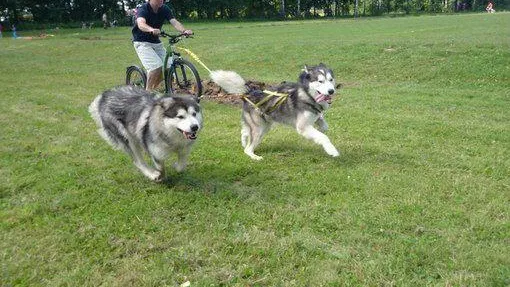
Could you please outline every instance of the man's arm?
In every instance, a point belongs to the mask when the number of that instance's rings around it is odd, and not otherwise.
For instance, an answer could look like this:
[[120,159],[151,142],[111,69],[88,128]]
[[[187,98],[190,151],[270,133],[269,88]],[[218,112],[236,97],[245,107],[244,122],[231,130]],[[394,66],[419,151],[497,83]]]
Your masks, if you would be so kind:
[[160,35],[161,32],[160,29],[157,29],[153,28],[146,23],[146,19],[142,17],[138,17],[136,20],[138,28],[142,31],[145,32],[150,33],[156,36]]
[[179,21],[174,18],[172,18],[171,20],[170,18],[170,23],[175,29],[181,33],[189,35],[191,35],[193,34],[192,30],[188,30],[184,28],[184,27]]

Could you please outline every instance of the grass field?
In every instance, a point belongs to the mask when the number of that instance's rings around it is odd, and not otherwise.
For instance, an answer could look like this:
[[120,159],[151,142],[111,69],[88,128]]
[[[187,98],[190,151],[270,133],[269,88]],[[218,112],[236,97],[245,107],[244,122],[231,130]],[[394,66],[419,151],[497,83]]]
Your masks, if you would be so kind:
[[[303,64],[325,63],[332,67],[343,87],[326,116],[330,126],[329,137],[342,154],[339,158],[328,157],[321,147],[300,138],[291,128],[279,127],[269,133],[257,151],[265,160],[256,163],[243,154],[240,144],[240,113],[237,107],[203,100],[205,127],[191,155],[189,168],[181,175],[169,169],[169,183],[155,184],[142,176],[123,153],[111,149],[98,135],[86,108],[99,92],[122,83],[126,66],[139,63],[130,42],[129,28],[46,31],[55,36],[44,39],[0,39],[0,80],[2,103],[0,107],[0,285],[10,286],[178,286],[188,281],[194,286],[510,286],[510,13],[369,19],[254,23],[205,23],[189,24],[197,36],[183,43],[213,69],[232,69],[247,78],[273,83],[295,80]],[[39,33],[19,31],[22,36]]]

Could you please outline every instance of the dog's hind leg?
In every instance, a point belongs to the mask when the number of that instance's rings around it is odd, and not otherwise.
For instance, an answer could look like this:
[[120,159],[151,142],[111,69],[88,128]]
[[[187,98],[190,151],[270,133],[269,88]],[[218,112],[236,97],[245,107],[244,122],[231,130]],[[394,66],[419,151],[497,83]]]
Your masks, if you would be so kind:
[[247,125],[244,119],[241,122],[241,139],[242,147],[245,148],[251,141],[251,134],[249,125]]
[[306,115],[298,118],[296,125],[296,129],[298,133],[308,139],[309,139],[322,146],[326,153],[334,157],[339,156],[339,152],[333,145],[327,136],[318,130],[314,128],[310,122],[310,117]]
[[242,134],[243,132],[247,139],[245,143],[243,143],[244,147],[244,152],[254,160],[262,160],[263,158],[259,156],[254,153],[255,148],[261,143],[263,137],[271,127],[271,123],[266,121],[257,111],[250,112],[252,113],[243,115],[244,122]]

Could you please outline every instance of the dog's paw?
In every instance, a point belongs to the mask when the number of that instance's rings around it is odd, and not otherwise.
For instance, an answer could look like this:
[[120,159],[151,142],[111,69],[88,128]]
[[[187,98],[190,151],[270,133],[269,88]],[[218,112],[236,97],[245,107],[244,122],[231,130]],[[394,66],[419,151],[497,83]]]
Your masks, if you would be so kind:
[[254,160],[259,161],[263,159],[263,157],[253,154],[254,155],[250,155],[250,157]]
[[186,164],[180,164],[177,162],[173,164],[174,169],[178,172],[180,172],[184,171],[185,167],[186,169]]
[[160,171],[156,172],[151,176],[150,177],[153,181],[158,182],[162,182],[164,180],[165,176],[166,175],[162,172],[158,172]]
[[338,157],[340,155],[339,151],[334,148],[330,149],[327,149],[326,151],[330,156],[334,157]]
[[248,149],[245,149],[244,151],[246,155],[247,155],[254,160],[255,160],[259,161],[263,159],[264,158],[255,154],[254,153],[254,152]]

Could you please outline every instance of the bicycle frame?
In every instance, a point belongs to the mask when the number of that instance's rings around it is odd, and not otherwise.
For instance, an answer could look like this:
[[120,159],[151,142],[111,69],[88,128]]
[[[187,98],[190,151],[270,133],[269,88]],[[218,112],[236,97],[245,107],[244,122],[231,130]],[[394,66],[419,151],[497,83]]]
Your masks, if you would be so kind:
[[[170,71],[170,69],[174,64],[175,60],[181,58],[181,54],[174,49],[174,44],[178,42],[180,40],[176,41],[174,40],[179,38],[187,35],[182,34],[172,37],[171,35],[167,34],[163,31],[162,31],[161,35],[165,37],[170,37],[169,42],[169,44],[166,50],[166,53],[163,65],[163,71],[165,87],[165,92],[169,92],[170,88],[168,85],[168,79]],[[172,61],[170,66],[168,66],[168,60],[172,57]]]

